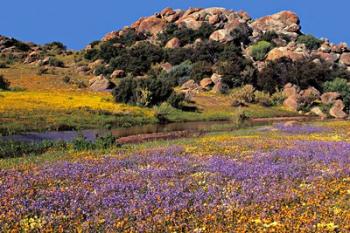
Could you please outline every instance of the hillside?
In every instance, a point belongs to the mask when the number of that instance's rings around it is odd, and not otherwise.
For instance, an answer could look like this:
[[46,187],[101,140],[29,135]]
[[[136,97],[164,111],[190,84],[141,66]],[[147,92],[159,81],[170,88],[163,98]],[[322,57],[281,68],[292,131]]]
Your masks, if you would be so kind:
[[[323,118],[331,116],[337,118],[346,118],[350,104],[350,89],[348,83],[350,79],[350,48],[344,43],[336,45],[325,39],[320,39],[302,32],[299,17],[293,12],[285,11],[257,19],[252,19],[247,12],[217,8],[178,10],[167,8],[149,17],[142,17],[131,25],[109,33],[99,41],[94,41],[81,51],[70,51],[61,42],[54,42],[43,45],[22,42],[5,36],[0,36],[0,75],[11,83],[9,88],[18,92],[2,94],[2,115],[0,131],[8,133],[28,130],[92,128],[97,125],[105,127],[130,125],[156,122],[160,115],[171,121],[206,120],[227,120],[240,114],[246,114],[251,117],[263,117],[301,114],[318,115]],[[64,99],[66,95],[66,109],[57,111],[47,98],[49,92]],[[18,96],[23,96],[22,101],[28,102],[35,111],[29,111],[24,107],[11,110]],[[118,102],[113,109],[123,109],[111,111],[101,106],[113,101]],[[20,125],[14,116],[19,114],[27,116]],[[81,95],[92,97],[81,102]],[[43,118],[48,126],[39,126]],[[42,102],[31,101],[38,97]],[[1,89],[9,89],[5,84]],[[130,105],[136,105],[142,109],[135,108]],[[43,105],[51,110],[43,110]]]

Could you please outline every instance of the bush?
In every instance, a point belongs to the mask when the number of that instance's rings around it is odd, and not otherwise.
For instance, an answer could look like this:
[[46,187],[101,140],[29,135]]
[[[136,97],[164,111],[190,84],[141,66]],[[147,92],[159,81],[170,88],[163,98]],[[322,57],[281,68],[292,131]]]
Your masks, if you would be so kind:
[[311,35],[300,35],[297,40],[297,43],[301,44],[305,44],[306,48],[310,50],[317,50],[321,45],[322,41],[318,39]]
[[347,80],[345,79],[344,79],[337,78],[332,81],[325,82],[323,86],[325,92],[338,92],[342,97],[345,106],[348,111],[350,108],[350,87]]
[[168,24],[166,28],[165,28],[163,32],[158,34],[158,40],[164,45],[171,39],[176,37],[180,40],[182,45],[193,43],[196,39],[200,38],[205,39],[209,38],[209,37],[214,30],[213,26],[207,23],[203,23],[201,27],[197,30],[195,30],[185,27],[179,27],[175,24]]
[[251,62],[241,57],[235,57],[235,59],[225,61],[221,61],[216,64],[215,67],[216,72],[222,75],[222,81],[231,88],[235,87],[239,87],[246,84],[254,84],[255,82],[256,69],[254,67],[251,63]]
[[66,46],[63,43],[55,41],[54,42],[48,43],[44,45],[44,49],[49,50],[66,50]]
[[263,90],[267,92],[272,93],[277,89],[282,89],[284,85],[288,83],[292,83],[298,85],[300,88],[305,89],[311,86],[315,87],[316,89],[321,90],[322,84],[326,81],[332,80],[334,76],[340,70],[336,67],[329,69],[329,64],[325,62],[321,62],[320,64],[315,63],[312,58],[295,61],[287,58],[282,58],[268,63],[267,63],[266,67],[258,74],[257,83],[258,89]]
[[270,42],[264,41],[260,41],[255,44],[251,46],[251,51],[252,57],[256,60],[263,60],[268,52],[273,48],[273,46]]
[[14,46],[17,47],[15,48],[21,51],[26,52],[30,50],[30,46],[27,44],[12,38],[11,39],[5,40],[5,42],[3,44],[4,47],[7,48]]
[[188,60],[178,65],[173,67],[168,73],[164,72],[163,71],[160,75],[160,78],[162,78],[168,81],[173,87],[181,85],[190,79],[190,77],[192,69],[192,63]]
[[167,100],[173,93],[173,89],[170,83],[166,80],[158,78],[153,77],[149,78],[137,78],[129,77],[122,80],[112,93],[114,97],[116,102],[126,103],[139,105],[144,106],[152,106],[158,104]]
[[158,106],[154,107],[154,112],[155,116],[158,120],[161,123],[165,123],[169,122],[168,116],[174,111],[173,107],[168,103],[163,102],[160,106]]
[[3,75],[0,75],[0,90],[9,90],[10,84],[10,82],[6,79],[5,79]]
[[235,43],[237,45],[245,44],[245,45],[250,43],[250,36],[251,36],[253,31],[252,30],[247,24],[241,24],[240,27],[236,28],[231,34],[231,35],[233,38],[233,43]]
[[2,63],[1,61],[0,65],[0,69],[4,69],[9,67],[7,65],[6,63]]
[[170,96],[167,101],[167,103],[169,103],[172,107],[180,109],[183,107],[183,103],[185,100],[185,94],[183,93],[177,93],[173,92]]
[[178,48],[174,49],[166,49],[165,52],[165,60],[171,64],[174,65],[178,65],[187,60],[192,60],[193,55],[194,51],[192,48]]
[[163,50],[158,46],[152,44],[148,42],[143,42],[136,45],[125,50],[119,50],[117,56],[110,58],[109,64],[112,72],[116,69],[121,69],[134,75],[142,75],[146,73],[150,69],[152,64],[158,63],[163,60]]
[[205,61],[200,61],[195,63],[194,63],[192,67],[190,78],[197,82],[201,81],[203,78],[210,77],[212,74],[211,64]]
[[66,75],[67,76],[64,76],[62,80],[63,80],[63,82],[68,84],[69,82],[70,84],[71,78],[72,77],[70,77]]
[[35,154],[35,155],[44,153],[54,146],[57,147],[63,147],[63,143],[56,143],[48,141],[44,141],[39,143],[33,143],[15,142],[12,141],[8,142],[0,142],[0,158],[9,158],[20,157],[26,155],[30,155]]
[[263,34],[260,38],[259,40],[262,41],[266,41],[272,43],[273,43],[273,40],[278,38],[279,37],[277,33],[274,31],[268,31],[264,33]]
[[116,145],[116,138],[112,135],[110,133],[110,135],[99,137],[97,137],[95,141],[90,141],[86,139],[83,135],[80,135],[71,142],[71,144],[73,148],[75,151],[94,150],[103,150],[108,149]]
[[254,102],[266,107],[268,107],[272,105],[273,104],[270,94],[265,92],[259,91],[255,91],[254,94]]
[[254,99],[254,92],[255,90],[253,86],[251,85],[246,85],[240,88],[233,89],[231,94],[232,106],[236,106],[245,105],[249,103],[252,103]]
[[59,67],[63,68],[65,66],[64,62],[56,58],[52,57],[50,57],[49,62],[49,66],[55,67]]
[[282,105],[285,99],[286,99],[286,95],[282,92],[284,91],[281,91],[277,90],[276,92],[272,94],[271,98],[272,102],[272,105],[276,106],[281,105]]

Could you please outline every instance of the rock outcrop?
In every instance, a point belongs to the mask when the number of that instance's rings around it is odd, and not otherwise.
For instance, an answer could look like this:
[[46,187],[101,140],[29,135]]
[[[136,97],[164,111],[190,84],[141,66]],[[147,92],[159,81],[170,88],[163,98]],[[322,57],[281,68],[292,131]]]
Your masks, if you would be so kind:
[[272,31],[273,31],[279,34],[284,34],[288,35],[292,38],[296,39],[301,29],[299,17],[293,12],[289,11],[283,11],[272,15],[263,17],[254,21],[254,22],[250,24],[253,29],[255,34],[259,34],[263,32]]
[[335,118],[339,119],[343,119],[347,117],[347,114],[343,111],[345,107],[345,106],[342,100],[336,100],[329,112],[329,114]]
[[321,100],[322,104],[329,105],[335,103],[336,100],[340,98],[340,94],[336,92],[326,92],[321,95]]
[[111,82],[106,78],[101,75],[96,77],[95,77],[89,80],[89,89],[93,90],[94,91],[105,91],[110,90],[115,87],[115,84]]

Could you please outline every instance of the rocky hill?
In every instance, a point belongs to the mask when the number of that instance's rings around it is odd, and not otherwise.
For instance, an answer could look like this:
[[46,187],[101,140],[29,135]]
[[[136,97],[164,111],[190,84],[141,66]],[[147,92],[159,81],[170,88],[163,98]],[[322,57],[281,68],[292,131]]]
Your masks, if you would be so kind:
[[[191,8],[187,10],[176,10],[167,8],[149,17],[141,18],[131,25],[109,33],[99,41],[94,41],[76,55],[74,68],[81,75],[96,75],[89,82],[90,89],[98,91],[113,88],[116,101],[147,106],[154,105],[170,99],[175,107],[183,99],[177,94],[184,93],[187,100],[198,92],[211,91],[215,93],[228,93],[230,89],[248,85],[261,92],[260,96],[268,97],[285,88],[285,106],[295,111],[309,109],[322,102],[321,97],[322,92],[336,92],[339,84],[350,80],[350,49],[345,43],[335,44],[326,39],[318,39],[311,35],[303,35],[299,17],[291,11],[284,11],[257,19],[252,19],[247,12],[230,10],[222,8]],[[57,64],[57,62],[48,62],[58,54],[69,54],[63,45],[56,42],[43,46],[20,42],[6,37],[0,37],[0,57],[11,55],[26,63],[42,65]],[[340,97],[346,105],[337,101],[338,110],[349,109],[347,97],[339,93],[338,97],[328,101],[326,105],[333,105]],[[313,110],[321,115],[322,109]],[[333,106],[327,106],[327,111]]]

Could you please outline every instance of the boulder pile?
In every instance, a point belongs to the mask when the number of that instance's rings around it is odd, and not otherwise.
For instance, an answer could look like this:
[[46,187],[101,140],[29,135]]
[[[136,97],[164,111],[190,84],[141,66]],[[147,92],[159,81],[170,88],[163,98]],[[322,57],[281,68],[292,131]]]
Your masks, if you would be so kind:
[[[345,106],[343,102],[340,98],[342,98],[340,94],[336,92],[326,92],[322,94],[314,87],[310,87],[304,90],[300,90],[300,88],[295,85],[289,83],[284,86],[283,92],[286,97],[286,99],[283,104],[289,110],[297,112],[302,106],[311,106],[310,113],[312,113],[319,116],[323,119],[327,117],[327,114],[335,118],[339,119],[343,119],[347,117],[347,115],[344,110]],[[325,113],[320,106],[330,106],[329,112]]]

